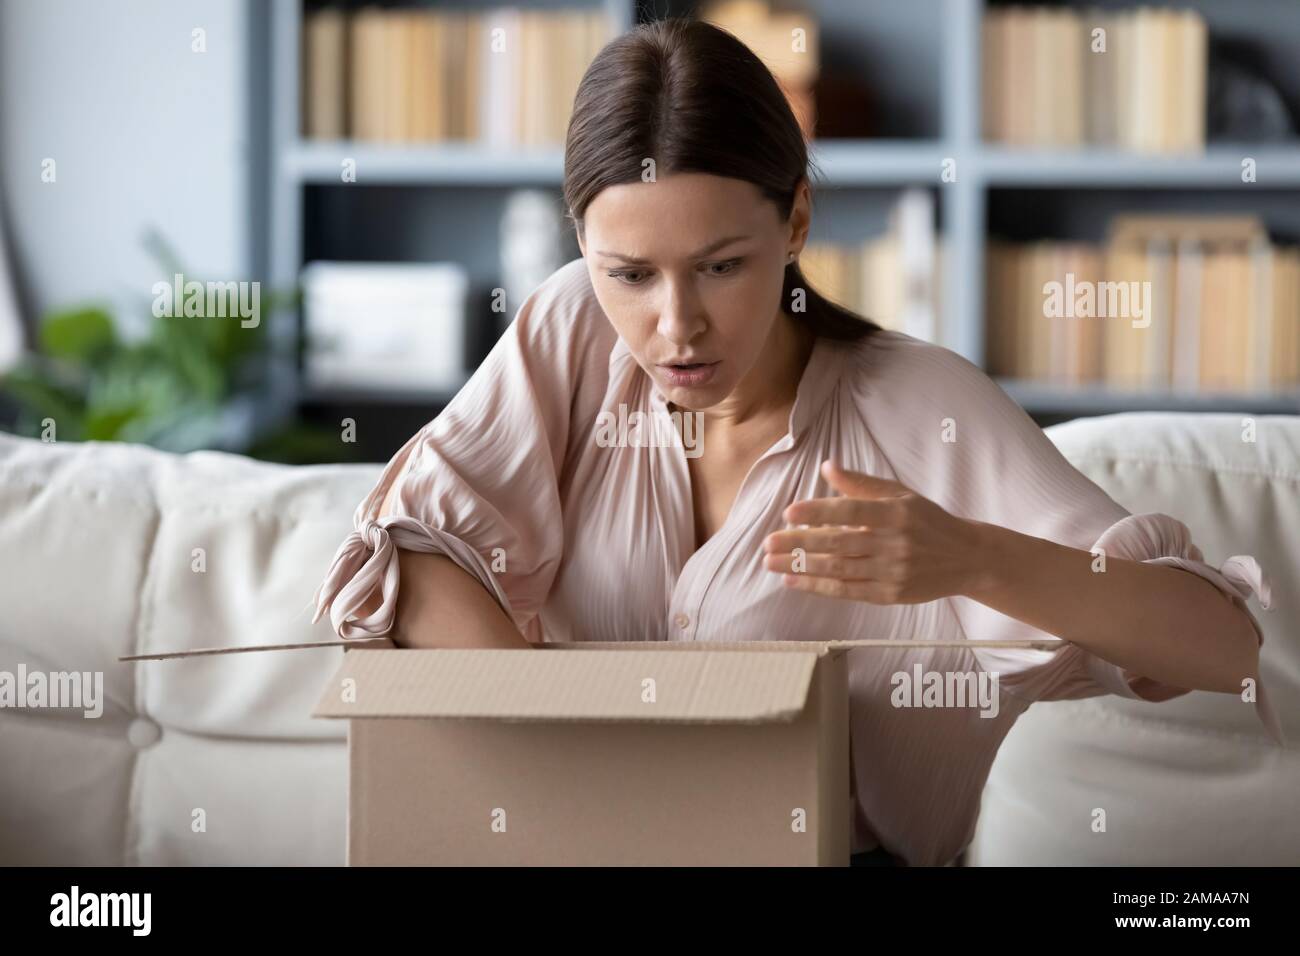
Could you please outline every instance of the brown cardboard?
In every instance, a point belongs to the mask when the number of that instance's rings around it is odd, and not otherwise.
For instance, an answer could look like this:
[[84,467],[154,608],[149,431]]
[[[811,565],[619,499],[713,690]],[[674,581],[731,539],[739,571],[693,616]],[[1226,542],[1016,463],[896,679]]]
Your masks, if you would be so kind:
[[[234,653],[342,646],[347,653],[312,715],[348,720],[349,789],[347,855],[349,865],[845,865],[849,856],[850,804],[847,670],[844,652],[851,648],[970,646],[968,641],[908,640],[709,642],[546,642],[519,649],[399,649],[387,638],[171,651],[119,658],[140,661]],[[980,641],[982,647],[1018,647],[1060,651],[1066,641]],[[654,703],[642,699],[647,677],[654,680]]]
[[[847,865],[850,829],[847,674],[843,649],[823,642],[679,642],[581,643],[513,650],[403,649],[349,651],[313,715],[349,719],[349,800],[347,858],[350,865]],[[654,703],[643,700],[647,678],[654,680]]]
[[264,645],[250,645],[192,649],[184,651],[162,652],[143,654],[119,656],[117,661],[124,662],[175,659],[202,656],[223,655],[239,653],[307,649],[326,647],[343,647],[347,649],[360,646],[383,647],[394,647],[393,641],[385,637],[378,638],[349,639]]
[[[330,647],[340,647],[346,650],[361,647],[395,647],[394,641],[386,637],[318,641],[314,642],[215,647],[119,656],[118,662],[176,659],[203,656]],[[891,647],[956,648],[969,646],[966,640],[923,640],[866,640],[821,642],[828,647]],[[1062,641],[1004,640],[981,642],[980,646],[987,648],[1019,648],[1055,651],[1064,646]],[[577,646],[578,642],[552,642],[541,646]],[[585,643],[581,646],[600,646],[592,643]]]

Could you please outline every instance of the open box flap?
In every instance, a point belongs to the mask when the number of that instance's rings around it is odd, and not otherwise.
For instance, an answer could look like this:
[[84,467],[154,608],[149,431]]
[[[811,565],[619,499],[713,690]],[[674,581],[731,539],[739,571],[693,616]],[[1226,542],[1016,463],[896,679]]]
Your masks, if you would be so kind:
[[857,648],[963,648],[977,646],[982,649],[1013,648],[1057,651],[1068,643],[1058,639],[1036,640],[998,640],[982,641],[943,639],[927,640],[859,639],[855,640],[823,640],[691,641],[598,642],[594,641],[558,641],[533,644],[535,648],[575,649],[717,650],[794,651],[821,654],[832,653]]
[[[967,640],[923,640],[864,639],[860,640],[776,641],[748,641],[734,642],[684,641],[605,642],[591,641],[534,643],[533,648],[633,649],[794,650],[819,654],[862,647],[917,648],[962,648],[977,642]],[[299,643],[232,646],[165,651],[119,656],[118,662],[131,662],[180,659],[192,657],[333,647],[345,650],[374,649],[398,649],[392,640],[385,637],[344,639]],[[1067,645],[1064,640],[998,640],[978,642],[981,648],[1017,648],[1056,651]]]
[[582,654],[536,653],[531,649],[512,650],[406,649],[388,653],[348,653],[321,697],[312,716],[339,718],[388,717],[442,717],[529,720],[637,721],[683,723],[751,723],[792,720],[803,711],[820,650],[815,646],[778,654],[767,650],[701,650],[687,654],[665,654],[656,649],[585,648]]

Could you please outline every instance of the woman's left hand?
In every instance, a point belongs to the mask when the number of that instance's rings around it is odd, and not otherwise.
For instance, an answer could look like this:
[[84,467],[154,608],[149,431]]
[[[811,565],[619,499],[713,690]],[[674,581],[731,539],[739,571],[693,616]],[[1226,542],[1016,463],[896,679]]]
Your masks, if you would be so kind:
[[813,526],[773,532],[765,540],[765,568],[782,573],[785,586],[824,596],[880,604],[922,603],[973,590],[981,573],[979,524],[957,517],[898,482],[845,470],[827,460],[822,466],[822,475],[842,497],[801,500],[789,506],[783,515],[789,524]]

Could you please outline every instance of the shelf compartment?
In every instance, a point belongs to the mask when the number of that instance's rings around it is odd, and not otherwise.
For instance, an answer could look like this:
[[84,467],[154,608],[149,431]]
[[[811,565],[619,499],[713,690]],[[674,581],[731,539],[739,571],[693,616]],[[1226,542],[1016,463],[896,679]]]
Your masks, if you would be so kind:
[[1300,414],[1300,390],[1261,394],[1141,391],[1117,390],[1098,384],[1071,385],[1031,380],[999,377],[994,380],[1018,404],[1029,413],[1066,412],[1090,414],[1136,411],[1237,412],[1263,414]]

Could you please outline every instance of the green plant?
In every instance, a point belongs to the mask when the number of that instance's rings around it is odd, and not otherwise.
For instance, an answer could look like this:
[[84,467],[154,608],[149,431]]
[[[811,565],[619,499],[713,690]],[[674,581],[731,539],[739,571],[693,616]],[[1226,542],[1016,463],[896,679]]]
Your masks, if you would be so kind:
[[[330,447],[320,429],[295,422],[280,428],[275,436],[257,436],[231,424],[255,404],[270,368],[265,321],[246,323],[238,316],[223,316],[208,297],[199,297],[189,315],[161,314],[153,307],[147,333],[132,342],[124,339],[108,310],[93,306],[51,312],[40,323],[38,349],[0,379],[0,388],[18,403],[15,433],[44,438],[52,431],[57,440],[138,442],[177,452],[216,447],[238,452],[254,448],[275,459],[276,440],[294,457],[312,449],[328,458]],[[169,278],[184,273],[166,242],[153,234],[145,242]],[[262,316],[296,300],[297,292],[261,297]]]

